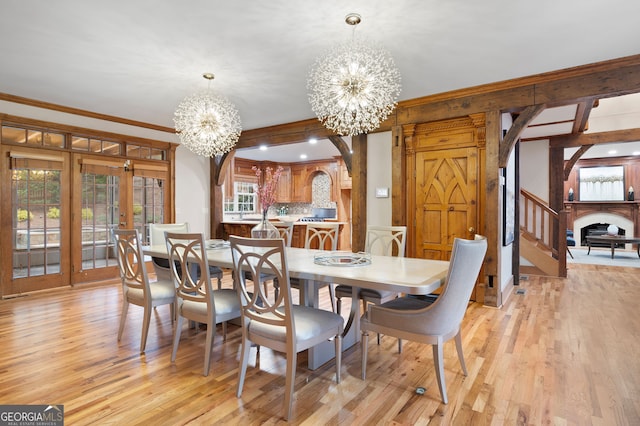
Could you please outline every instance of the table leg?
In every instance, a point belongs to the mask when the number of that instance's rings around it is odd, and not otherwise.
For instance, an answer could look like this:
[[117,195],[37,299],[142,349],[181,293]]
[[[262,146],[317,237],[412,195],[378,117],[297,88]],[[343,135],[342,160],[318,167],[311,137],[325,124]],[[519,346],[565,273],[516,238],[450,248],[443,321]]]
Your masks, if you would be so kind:
[[587,243],[588,247],[588,251],[587,255],[591,254],[590,253],[591,248],[591,244],[588,240]]
[[[357,297],[358,288],[353,289],[351,310],[349,318],[343,334],[343,340],[342,345],[343,351],[357,343],[360,338],[359,305],[359,300]],[[327,362],[335,358],[335,346],[333,341],[326,341],[308,349],[308,369],[315,370]],[[318,308],[319,294],[319,288],[314,281],[309,280],[302,283],[301,288],[301,303],[307,306]]]

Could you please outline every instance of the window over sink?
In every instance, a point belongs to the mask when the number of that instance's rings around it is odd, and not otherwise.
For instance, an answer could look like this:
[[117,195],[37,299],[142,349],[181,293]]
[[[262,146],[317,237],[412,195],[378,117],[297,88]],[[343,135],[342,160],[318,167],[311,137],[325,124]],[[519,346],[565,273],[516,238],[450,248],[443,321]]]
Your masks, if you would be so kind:
[[233,198],[226,199],[224,203],[224,211],[231,213],[250,212],[252,213],[257,212],[257,184],[249,182],[236,181],[234,184],[234,193]]

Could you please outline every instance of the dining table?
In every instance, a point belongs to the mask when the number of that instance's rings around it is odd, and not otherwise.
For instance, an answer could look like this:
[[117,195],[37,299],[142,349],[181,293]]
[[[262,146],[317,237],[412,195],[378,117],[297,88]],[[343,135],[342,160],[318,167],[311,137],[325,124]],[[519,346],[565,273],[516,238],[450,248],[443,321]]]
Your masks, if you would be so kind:
[[[315,249],[310,249],[287,247],[286,252],[287,265],[290,277],[299,279],[301,283],[300,303],[314,308],[319,308],[319,289],[322,283],[342,284],[352,287],[352,302],[343,337],[343,351],[360,341],[360,302],[358,296],[359,289],[368,289],[416,295],[425,295],[437,290],[445,281],[449,265],[448,261],[369,254],[359,257],[367,261],[361,262],[353,262],[348,259],[357,259],[359,255],[349,252],[328,252]],[[233,265],[231,251],[228,243],[210,239],[207,243],[207,260],[209,265],[232,269]],[[335,347],[332,342],[325,342],[308,350],[308,368],[314,370],[335,357]],[[168,259],[167,247],[163,245],[143,246],[144,255]]]

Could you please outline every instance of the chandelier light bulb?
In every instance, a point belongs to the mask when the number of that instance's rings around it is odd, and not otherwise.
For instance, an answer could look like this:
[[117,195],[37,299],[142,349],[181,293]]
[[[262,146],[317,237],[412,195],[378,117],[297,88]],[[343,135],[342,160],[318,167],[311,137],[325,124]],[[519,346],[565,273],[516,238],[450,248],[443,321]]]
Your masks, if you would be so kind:
[[[400,74],[392,58],[388,52],[374,45],[353,38],[349,41],[338,45],[317,60],[308,78],[309,100],[313,111],[324,125],[338,134],[353,136],[377,129],[396,107],[401,88],[400,81]],[[360,21],[360,15],[351,14],[346,17],[347,24],[356,26]]]
[[[197,155],[210,157],[222,155],[232,150],[239,138],[242,129],[239,114],[234,105],[225,97],[208,88],[204,91],[187,97],[178,105],[174,115],[174,120],[176,131],[181,142],[184,146]],[[212,74],[207,73],[202,76],[210,81],[214,78]]]

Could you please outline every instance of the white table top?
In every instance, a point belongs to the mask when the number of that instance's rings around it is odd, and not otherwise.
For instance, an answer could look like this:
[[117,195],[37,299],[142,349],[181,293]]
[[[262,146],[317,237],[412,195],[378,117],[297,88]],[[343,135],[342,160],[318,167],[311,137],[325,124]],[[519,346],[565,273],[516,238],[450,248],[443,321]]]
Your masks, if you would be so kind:
[[[297,248],[287,248],[287,258],[289,273],[292,278],[349,285],[362,288],[391,291],[410,294],[427,294],[432,292],[444,283],[450,262],[424,259],[371,255],[371,264],[362,266],[328,266],[314,263],[314,255],[322,251]],[[229,247],[207,250],[208,264],[225,268],[233,268],[231,253]],[[148,246],[143,248],[145,255],[156,257],[167,258],[167,251],[164,245]]]

